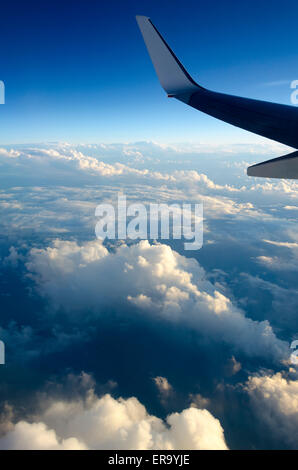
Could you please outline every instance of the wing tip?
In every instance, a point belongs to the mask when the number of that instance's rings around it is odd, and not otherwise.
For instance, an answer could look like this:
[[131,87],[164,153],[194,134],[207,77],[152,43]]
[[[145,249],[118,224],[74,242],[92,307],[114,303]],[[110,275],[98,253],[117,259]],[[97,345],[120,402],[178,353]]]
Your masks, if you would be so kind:
[[140,21],[150,20],[150,17],[143,15],[136,15],[135,17],[137,21],[142,20]]
[[186,93],[197,91],[199,85],[195,82],[181,63],[165,40],[154,25],[149,17],[141,15],[136,15],[136,19],[145,43],[161,85],[168,95],[177,97]]

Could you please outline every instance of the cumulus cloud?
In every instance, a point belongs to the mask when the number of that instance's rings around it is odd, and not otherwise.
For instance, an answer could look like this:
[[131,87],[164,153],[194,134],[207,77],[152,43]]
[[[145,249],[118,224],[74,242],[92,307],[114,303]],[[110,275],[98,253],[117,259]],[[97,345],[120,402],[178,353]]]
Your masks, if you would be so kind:
[[245,389],[249,395],[252,406],[255,412],[255,419],[257,420],[262,432],[270,432],[283,443],[292,448],[297,450],[298,442],[297,430],[298,428],[298,380],[293,380],[285,378],[280,372],[273,375],[262,375],[249,377],[247,384],[245,385]]
[[297,198],[298,183],[296,181],[290,180],[282,180],[274,182],[273,183],[272,180],[268,181],[267,181],[260,183],[255,184],[251,186],[251,190],[254,191],[259,191],[265,194],[268,193],[284,193],[288,195],[292,198]]
[[18,151],[13,149],[0,148],[0,157],[15,158],[19,157],[22,154]]
[[0,439],[0,449],[5,450],[85,450],[86,446],[80,442],[76,438],[62,439],[58,438],[54,430],[50,429],[42,422],[36,423],[30,423],[23,421],[19,421],[8,434]]
[[81,244],[73,241],[55,240],[52,245],[44,249],[31,249],[27,266],[42,295],[47,296],[55,308],[61,307],[73,313],[83,309],[93,311],[93,315],[102,315],[105,306],[110,305],[133,306],[151,318],[160,318],[166,322],[177,323],[184,327],[193,329],[215,341],[222,341],[250,356],[263,356],[269,359],[279,361],[288,357],[288,345],[276,337],[268,321],[257,322],[250,319],[207,279],[203,269],[196,260],[182,256],[163,243],[150,245],[147,240],[130,246],[123,244],[112,254],[97,240]]
[[[206,189],[211,190],[220,190],[230,192],[237,192],[241,190],[227,184],[221,185],[214,183],[206,174],[193,170],[156,171],[141,167],[137,168],[131,164],[117,161],[112,163],[105,161],[100,159],[100,156],[91,156],[71,146],[58,146],[55,148],[29,148],[22,151],[9,150],[0,149],[0,161],[4,156],[7,165],[7,157],[10,158],[9,162],[15,171],[32,171],[33,167],[35,172],[39,167],[39,174],[42,173],[48,174],[52,171],[57,172],[60,170],[67,171],[71,174],[85,173],[91,176],[99,176],[106,179],[117,178],[133,177],[135,182],[138,180],[143,181],[170,184],[191,185],[195,186],[200,185],[202,190]],[[139,158],[142,154],[135,149],[123,147],[118,155],[121,159],[121,152],[125,156],[137,155]],[[11,160],[12,155],[15,160]]]
[[[13,148],[0,148],[0,164],[3,176],[7,173],[8,178],[13,173],[18,176],[31,179],[38,175],[38,180],[49,181],[55,179],[55,183],[67,174],[67,181],[78,182],[78,178],[85,178],[85,181],[94,181],[99,179],[119,181],[130,181],[133,177],[135,182],[154,184],[177,185],[186,189],[197,188],[204,194],[209,192],[244,196],[244,201],[249,196],[260,193],[264,199],[267,195],[271,198],[275,194],[280,198],[282,194],[293,199],[297,197],[297,183],[292,181],[262,182],[255,183],[253,179],[246,179],[244,185],[242,172],[243,162],[241,158],[244,152],[248,155],[265,154],[272,157],[282,151],[280,145],[261,144],[246,146],[232,145],[228,147],[209,144],[175,145],[163,145],[152,142],[124,144],[71,145],[64,143],[36,146],[19,146],[17,150]],[[225,173],[228,177],[223,179],[225,184],[216,183],[210,175],[218,174],[214,165],[210,165],[210,152],[213,160],[219,155],[227,155],[229,159],[219,163],[220,171]],[[231,167],[240,168],[241,179],[235,180],[236,184],[227,183]],[[252,161],[245,161],[244,165],[250,165]],[[189,169],[189,161],[194,162]],[[172,165],[176,162],[174,172]],[[200,171],[198,171],[198,160]],[[288,201],[285,205],[289,206]]]
[[184,410],[180,413],[173,413],[168,416],[165,421],[148,414],[144,406],[134,397],[126,399],[114,399],[109,393],[99,398],[90,390],[86,400],[67,401],[63,400],[52,400],[40,414],[34,417],[34,421],[19,421],[14,424],[10,423],[10,428],[0,440],[0,449],[47,449],[51,450],[90,449],[163,449],[167,450],[180,449],[208,449],[223,450],[227,449],[223,429],[219,421],[206,410],[199,410],[193,407]]
[[[203,193],[210,192],[230,193],[234,194],[252,192],[271,193],[285,193],[295,197],[297,193],[297,183],[284,181],[280,182],[269,182],[253,184],[253,180],[248,180],[247,184],[239,187],[227,183],[223,184],[215,183],[206,172],[210,168],[200,172],[195,169],[185,169],[185,164],[181,165],[181,169],[172,170],[171,159],[164,168],[160,168],[160,156],[169,156],[176,159],[183,157],[200,158],[201,164],[204,156],[214,152],[231,155],[244,151],[238,146],[231,146],[229,149],[212,145],[168,146],[147,142],[149,143],[122,144],[73,146],[69,144],[53,144],[49,146],[24,147],[17,150],[12,148],[6,149],[0,149],[0,164],[3,168],[4,174],[7,169],[23,175],[33,177],[38,172],[38,176],[45,178],[58,177],[60,173],[68,172],[68,178],[81,176],[112,179],[128,181],[133,177],[135,181],[157,184],[178,185],[188,189],[189,185],[193,188],[199,188]],[[253,151],[253,146],[247,150],[249,154],[258,153],[272,154],[276,152],[279,147],[274,149],[269,146],[258,145]],[[239,160],[231,160],[225,161],[225,168],[239,167]]]

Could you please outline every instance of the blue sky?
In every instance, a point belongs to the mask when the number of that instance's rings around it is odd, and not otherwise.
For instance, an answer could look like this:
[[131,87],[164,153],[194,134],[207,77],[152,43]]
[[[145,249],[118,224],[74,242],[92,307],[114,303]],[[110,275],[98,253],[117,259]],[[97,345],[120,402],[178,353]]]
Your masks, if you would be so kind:
[[6,84],[6,104],[0,108],[1,143],[21,143],[48,141],[92,142],[108,142],[150,140],[165,142],[185,141],[254,142],[257,137],[227,125],[167,98],[159,85],[135,21],[136,13],[149,16],[165,37],[186,67],[198,82],[215,90],[290,104],[290,81],[298,78],[296,34],[297,28],[297,3],[290,0],[284,1],[282,9],[279,1],[263,2],[255,1],[236,3],[232,1],[209,3],[201,1],[114,1],[108,2],[79,0],[70,2],[12,2],[1,6],[1,60],[0,77]]

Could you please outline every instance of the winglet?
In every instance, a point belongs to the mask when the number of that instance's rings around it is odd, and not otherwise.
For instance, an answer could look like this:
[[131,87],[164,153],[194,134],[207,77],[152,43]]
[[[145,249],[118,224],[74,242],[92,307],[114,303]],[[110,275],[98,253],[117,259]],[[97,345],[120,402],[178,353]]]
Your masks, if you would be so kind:
[[195,92],[199,86],[192,78],[175,55],[149,18],[144,16],[135,16],[140,29],[148,51],[161,85],[169,96],[174,96],[185,93],[191,92]]

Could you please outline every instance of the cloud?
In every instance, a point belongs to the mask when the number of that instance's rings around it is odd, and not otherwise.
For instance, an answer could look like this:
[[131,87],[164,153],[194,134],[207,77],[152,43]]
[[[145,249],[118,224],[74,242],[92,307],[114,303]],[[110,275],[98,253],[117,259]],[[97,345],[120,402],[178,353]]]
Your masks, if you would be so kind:
[[[297,271],[298,267],[298,242],[286,242],[269,240],[265,239],[264,242],[277,248],[281,248],[283,250],[278,250],[277,254],[274,254],[274,256],[261,256],[257,257],[257,261],[265,265],[269,268],[278,271]],[[285,252],[284,248],[288,249],[286,253]]]
[[145,316],[180,325],[184,328],[190,328],[216,342],[223,342],[251,357],[258,356],[278,361],[288,358],[288,345],[276,337],[268,321],[257,322],[250,319],[207,279],[204,271],[197,261],[180,255],[165,244],[149,244],[147,240],[130,246],[124,244],[111,254],[98,240],[84,243],[80,245],[73,241],[57,240],[45,249],[31,249],[27,267],[41,294],[49,299],[54,309],[62,307],[74,316],[76,311],[82,320],[82,311],[92,311],[95,316],[103,315],[106,307],[113,306],[124,312],[133,306]]
[[153,378],[153,381],[159,393],[159,397],[161,404],[165,407],[166,407],[172,402],[174,403],[176,396],[172,386],[168,381],[166,377],[161,376],[157,376]]
[[192,407],[169,415],[165,421],[148,414],[144,406],[135,397],[114,399],[109,393],[99,398],[90,390],[85,400],[67,401],[63,400],[49,401],[45,409],[30,422],[22,420],[10,425],[10,429],[0,440],[0,449],[119,449],[163,449],[167,450],[180,449],[214,449],[227,450],[223,429],[219,421],[206,410],[200,410]]
[[58,439],[58,438],[54,430],[50,429],[42,422],[36,423],[30,423],[23,421],[19,421],[9,433],[0,439],[0,449],[5,450],[85,450],[86,446],[80,442],[76,438]]
[[13,158],[17,158],[22,154],[19,151],[12,149],[0,148],[0,157]]
[[[293,287],[290,286],[289,282],[283,283],[279,285],[280,276],[281,272],[279,270],[279,275],[273,283],[258,276],[254,276],[247,273],[242,273],[239,277],[239,282],[243,279],[243,283],[247,297],[250,298],[257,292],[258,294],[258,298],[254,300],[254,306],[258,306],[259,308],[261,319],[265,316],[270,319],[270,323],[275,326],[284,333],[284,337],[290,338],[298,332],[298,319],[296,314],[298,306],[298,292],[296,284],[296,277],[293,275]],[[265,262],[271,263],[271,258]],[[261,263],[265,263],[264,259]],[[267,267],[271,269],[271,265]]]
[[[85,145],[73,146],[69,144],[56,144],[32,147],[24,146],[16,150],[12,148],[0,149],[0,161],[3,176],[7,172],[10,178],[12,170],[16,175],[21,175],[23,180],[36,176],[43,181],[61,180],[61,176],[68,175],[67,182],[74,181],[78,184],[78,178],[84,177],[86,181],[98,181],[98,178],[116,181],[130,181],[133,177],[135,182],[144,182],[157,185],[166,184],[198,188],[204,193],[207,191],[236,194],[249,191],[255,191],[265,193],[282,192],[295,194],[297,190],[297,183],[285,181],[279,182],[268,182],[254,184],[254,180],[247,180],[247,184],[237,187],[226,182],[222,184],[216,183],[206,174],[210,168],[204,165],[205,171],[198,171],[194,169],[185,169],[185,158],[200,159],[200,167],[206,155],[210,161],[210,152],[216,155],[227,154],[230,158],[224,164],[224,170],[233,167],[238,168],[251,163],[232,159],[232,155],[243,154],[243,146],[232,145],[226,148],[218,145],[206,145],[198,144],[179,146],[165,146],[150,142],[148,143],[97,145]],[[247,154],[268,154],[268,156],[281,151],[282,145],[260,145],[246,147]],[[173,170],[172,160],[177,162],[177,158],[183,159],[178,161],[180,169]],[[160,165],[160,157],[168,158],[163,165]]]
[[279,193],[287,195],[297,199],[298,195],[297,191],[298,189],[298,182],[291,180],[280,180],[273,182],[270,180],[261,183],[253,184],[250,189],[252,191],[258,191],[264,194],[268,193],[269,194]]
[[[171,184],[188,185],[196,186],[199,184],[202,190],[206,189],[211,190],[221,190],[225,192],[237,192],[241,190],[227,184],[220,185],[213,182],[206,174],[193,170],[156,171],[145,167],[136,168],[130,164],[130,160],[125,159],[125,163],[118,161],[112,163],[100,160],[99,156],[91,156],[78,150],[74,147],[69,147],[58,146],[55,148],[31,148],[21,151],[9,150],[0,152],[0,164],[1,158],[5,157],[2,163],[12,167],[15,172],[29,172],[33,176],[38,170],[39,176],[58,175],[59,171],[67,171],[69,175],[77,176],[83,173],[90,177],[94,176],[106,179],[125,179],[133,177],[135,182],[141,181]],[[124,145],[118,156],[121,160],[121,152],[125,157],[133,155],[142,155],[138,151],[132,148],[127,150]],[[10,160],[13,155],[14,160]],[[8,162],[7,157],[11,157]]]
[[285,247],[298,250],[298,243],[290,242],[280,242],[269,240],[264,240],[264,242],[280,247]]
[[204,397],[200,394],[199,393],[194,395],[192,393],[190,396],[191,402],[191,406],[201,409],[204,409],[210,406],[210,399]]
[[5,265],[10,265],[14,267],[17,267],[19,262],[24,260],[24,258],[13,245],[9,249],[9,255],[3,259],[4,266]]
[[288,210],[292,210],[290,211],[294,210],[294,211],[298,210],[298,206],[293,206],[287,205],[283,207],[285,208],[283,209]]
[[294,449],[297,448],[298,442],[297,432],[298,426],[298,380],[293,380],[283,377],[281,373],[277,373],[273,375],[251,376],[245,386],[245,389],[250,397],[251,405],[255,412],[255,419],[257,420],[260,432],[269,432],[273,434],[278,441]]
[[153,378],[153,380],[160,393],[167,396],[168,394],[172,392],[172,386],[171,386],[166,378],[161,376],[156,376],[158,377]]
[[226,373],[228,376],[232,376],[238,373],[241,369],[241,363],[236,360],[234,356],[232,356],[228,362],[225,368]]

